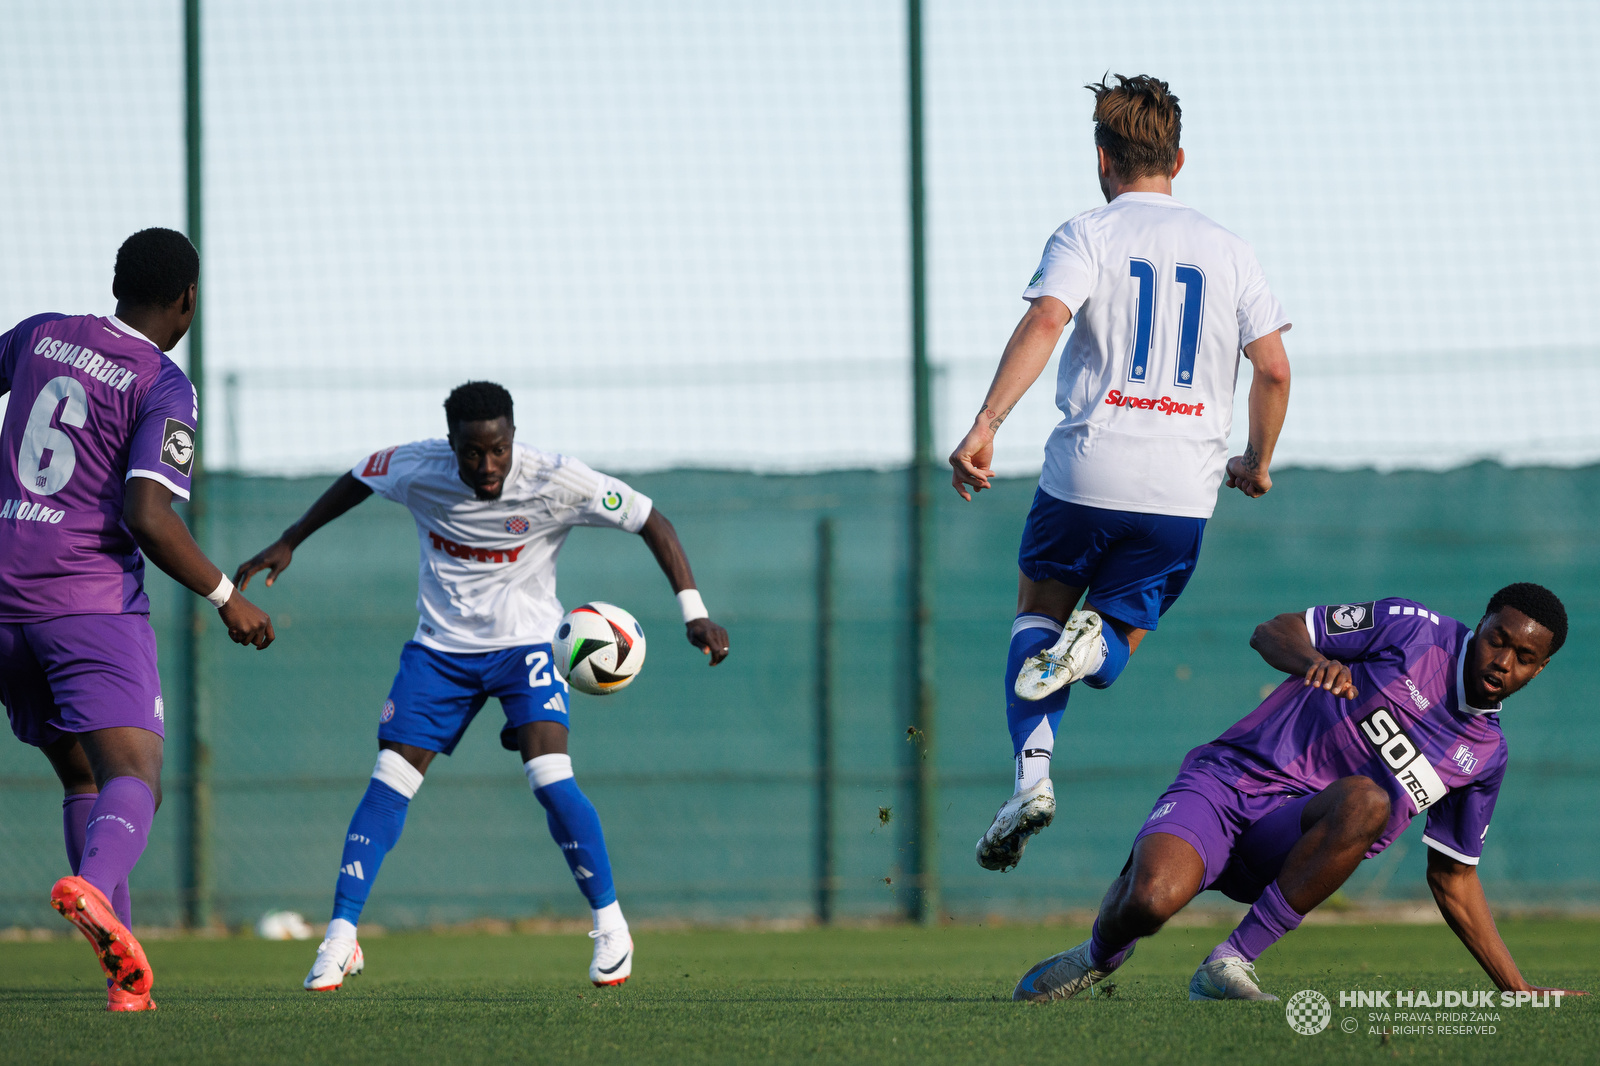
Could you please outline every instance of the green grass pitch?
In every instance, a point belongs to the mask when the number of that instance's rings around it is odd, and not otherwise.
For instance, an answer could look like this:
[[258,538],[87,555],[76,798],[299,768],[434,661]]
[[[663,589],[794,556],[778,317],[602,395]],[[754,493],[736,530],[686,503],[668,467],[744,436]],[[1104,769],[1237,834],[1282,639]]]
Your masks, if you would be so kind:
[[[489,1063],[827,1062],[1020,1064],[1025,1063],[1574,1063],[1600,1060],[1600,1002],[1570,998],[1558,1009],[1500,1009],[1493,1036],[1377,1035],[1369,1032],[1368,1011],[1338,1008],[1338,990],[1486,988],[1480,971],[1448,930],[1437,926],[1316,926],[1300,930],[1261,959],[1262,984],[1285,998],[1302,989],[1319,989],[1335,1004],[1331,1026],[1313,1037],[1289,1029],[1282,1003],[1187,1003],[1186,982],[1198,960],[1227,930],[1176,927],[1149,941],[1113,979],[1110,995],[1044,1006],[1011,1003],[1012,984],[1029,963],[1081,940],[1083,929],[1009,925],[752,932],[713,930],[640,933],[634,977],[621,989],[594,989],[585,979],[591,941],[583,935],[407,934],[370,939],[365,945],[368,972],[337,992],[312,995],[298,988],[315,946],[241,939],[152,941],[159,1011],[146,1015],[107,1015],[99,970],[80,939],[0,944],[0,1063],[238,1063]],[[1515,921],[1502,930],[1524,969],[1537,982],[1600,990],[1600,922]],[[1358,1019],[1353,1035],[1341,1030],[1344,1018]]]

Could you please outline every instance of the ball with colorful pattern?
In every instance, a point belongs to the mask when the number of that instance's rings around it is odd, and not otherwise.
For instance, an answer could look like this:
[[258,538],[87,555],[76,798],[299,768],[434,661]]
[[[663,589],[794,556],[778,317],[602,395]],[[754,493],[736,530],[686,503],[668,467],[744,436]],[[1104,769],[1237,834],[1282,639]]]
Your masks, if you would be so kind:
[[596,601],[572,609],[563,618],[558,626],[553,647],[557,671],[573,689],[593,695],[606,695],[623,689],[637,677],[646,656],[646,640],[641,626],[630,613],[612,604]]

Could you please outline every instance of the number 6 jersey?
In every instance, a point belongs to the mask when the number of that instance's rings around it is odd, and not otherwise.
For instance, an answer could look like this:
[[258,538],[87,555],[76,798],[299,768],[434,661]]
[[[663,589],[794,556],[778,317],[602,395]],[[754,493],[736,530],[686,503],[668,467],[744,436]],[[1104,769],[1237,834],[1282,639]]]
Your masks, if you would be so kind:
[[1063,501],[1107,509],[1209,519],[1224,472],[1240,348],[1289,324],[1248,243],[1164,193],[1131,192],[1068,221],[1052,235],[1024,298],[1055,297],[1073,313],[1072,331],[1060,360],[1056,403],[1065,417],[1049,438],[1039,485],[1045,492]]
[[143,558],[122,518],[125,483],[136,476],[156,480],[187,500],[197,441],[196,394],[185,373],[149,340],[114,317],[41,315],[26,319],[0,338],[0,392],[10,394],[0,435],[0,622],[28,622],[81,614],[148,613]]

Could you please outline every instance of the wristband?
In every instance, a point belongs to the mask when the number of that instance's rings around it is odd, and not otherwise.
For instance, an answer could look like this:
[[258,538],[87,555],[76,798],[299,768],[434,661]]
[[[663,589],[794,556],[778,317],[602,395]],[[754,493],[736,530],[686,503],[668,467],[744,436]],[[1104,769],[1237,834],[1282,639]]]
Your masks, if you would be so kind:
[[679,592],[676,597],[679,603],[684,623],[687,624],[697,620],[709,617],[702,598],[697,589],[690,588]]
[[226,604],[233,593],[234,586],[230,579],[224,573],[218,587],[205,597],[216,608],[220,609]]

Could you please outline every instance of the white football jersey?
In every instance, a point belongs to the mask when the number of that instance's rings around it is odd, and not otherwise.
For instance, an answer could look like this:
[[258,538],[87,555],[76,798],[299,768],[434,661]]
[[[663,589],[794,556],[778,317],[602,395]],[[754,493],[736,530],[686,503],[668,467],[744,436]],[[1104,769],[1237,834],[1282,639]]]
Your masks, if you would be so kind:
[[1271,292],[1250,245],[1193,209],[1164,194],[1133,192],[1072,218],[1053,234],[1024,298],[1053,296],[1073,313],[1072,331],[1060,360],[1056,403],[1065,417],[1048,440],[1039,487],[1058,499],[1101,508],[1202,518],[1212,515],[1225,466],[1241,347],[1291,324]]
[[557,557],[572,526],[610,526],[637,533],[650,515],[653,502],[621,481],[595,471],[573,458],[514,443],[512,464],[498,500],[480,500],[459,475],[456,457],[445,439],[429,439],[379,451],[352,468],[352,475],[379,495],[409,508],[415,521],[420,545],[417,642],[443,652],[478,653],[550,641],[564,612],[556,594]]

